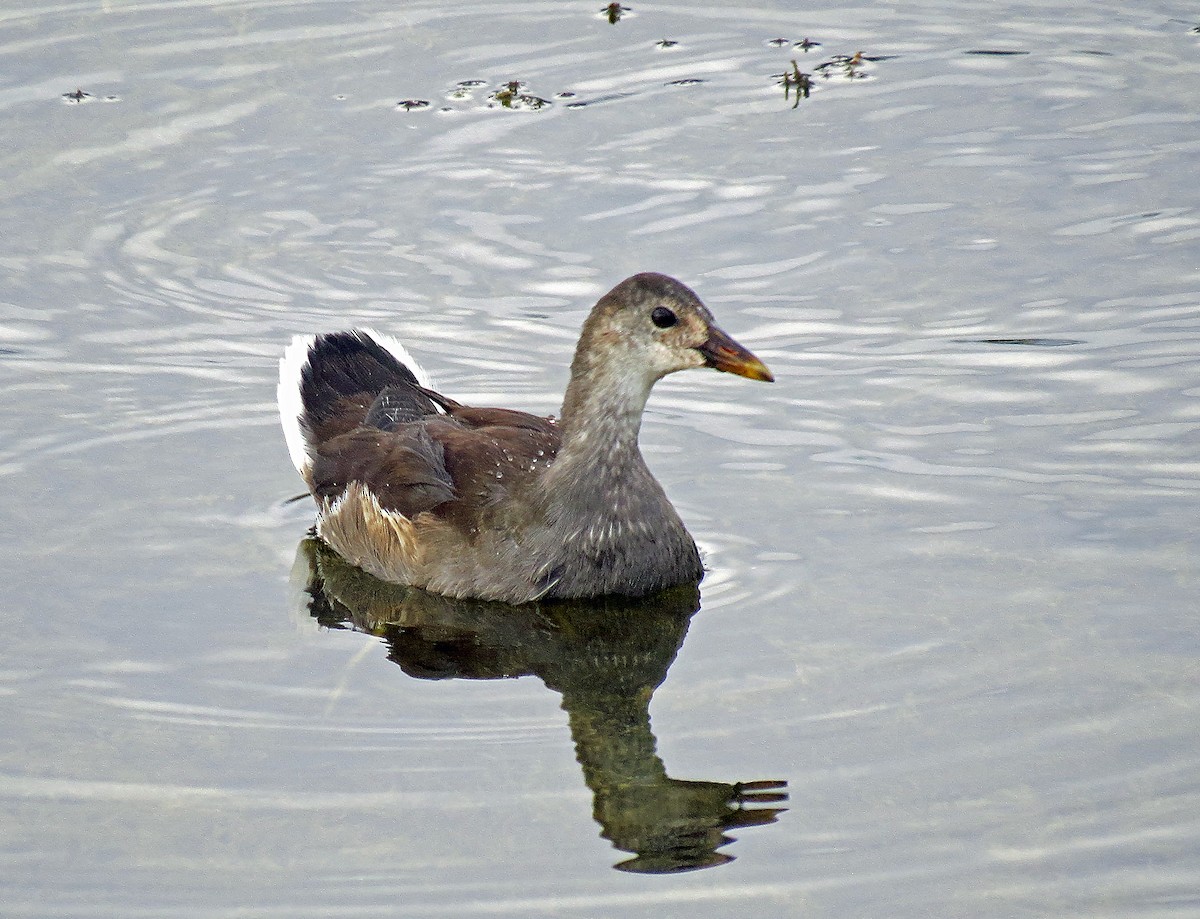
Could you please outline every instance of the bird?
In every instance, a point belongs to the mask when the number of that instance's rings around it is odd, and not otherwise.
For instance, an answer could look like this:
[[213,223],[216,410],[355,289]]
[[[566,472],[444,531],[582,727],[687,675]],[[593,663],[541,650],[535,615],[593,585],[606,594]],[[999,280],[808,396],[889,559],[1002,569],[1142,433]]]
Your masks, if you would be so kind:
[[466,406],[436,391],[425,373],[398,339],[366,328],[294,337],[280,361],[279,409],[289,454],[317,504],[316,535],[347,561],[379,579],[454,598],[518,604],[546,600],[644,596],[703,579],[704,569],[696,544],[641,454],[638,442],[643,412],[654,383],[671,372],[706,367],[765,382],[775,379],[763,361],[724,332],[694,292],[680,281],[659,273],[640,273],[624,280],[597,301],[583,325],[558,419],[510,409]]

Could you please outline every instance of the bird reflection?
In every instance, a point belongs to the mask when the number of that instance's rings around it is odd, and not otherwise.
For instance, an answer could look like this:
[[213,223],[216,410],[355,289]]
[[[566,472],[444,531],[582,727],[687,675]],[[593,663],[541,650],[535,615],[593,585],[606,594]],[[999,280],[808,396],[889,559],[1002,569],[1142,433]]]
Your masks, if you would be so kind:
[[495,679],[533,675],[560,694],[586,784],[593,793],[593,816],[613,846],[634,856],[615,865],[618,870],[641,873],[669,873],[717,866],[734,858],[718,850],[733,841],[726,830],[775,823],[787,798],[785,781],[718,782],[671,779],[657,752],[648,712],[653,692],[663,681],[683,641],[692,615],[699,609],[699,591],[694,585],[677,588],[647,599],[608,598],[599,601],[528,604],[517,607],[494,603],[454,600],[380,581],[353,566],[311,537],[301,542],[297,560],[311,615],[328,628],[354,628],[386,639],[389,658],[410,676],[422,679]]

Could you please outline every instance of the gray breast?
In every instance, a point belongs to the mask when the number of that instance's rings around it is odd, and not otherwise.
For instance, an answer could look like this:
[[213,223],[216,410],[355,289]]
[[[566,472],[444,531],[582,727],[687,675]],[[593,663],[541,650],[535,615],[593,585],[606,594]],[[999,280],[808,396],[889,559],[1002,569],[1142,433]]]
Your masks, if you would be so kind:
[[621,466],[620,475],[607,475],[602,471],[581,471],[575,486],[555,491],[555,505],[545,508],[547,525],[539,535],[538,555],[546,561],[534,577],[550,597],[566,598],[611,594],[632,596],[643,595],[686,582],[698,583],[704,572],[696,546],[661,487],[641,462]]

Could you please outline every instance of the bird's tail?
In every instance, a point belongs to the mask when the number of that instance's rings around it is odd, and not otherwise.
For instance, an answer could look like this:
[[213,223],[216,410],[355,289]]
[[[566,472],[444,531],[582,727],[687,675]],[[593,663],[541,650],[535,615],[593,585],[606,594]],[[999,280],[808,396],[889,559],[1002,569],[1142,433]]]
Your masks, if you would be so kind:
[[[367,329],[294,337],[280,361],[280,377],[277,392],[281,420],[292,463],[307,480],[314,447],[363,423],[369,416],[413,416],[438,411],[436,404],[417,387],[430,388],[429,378],[398,340]],[[383,408],[373,407],[378,400]]]

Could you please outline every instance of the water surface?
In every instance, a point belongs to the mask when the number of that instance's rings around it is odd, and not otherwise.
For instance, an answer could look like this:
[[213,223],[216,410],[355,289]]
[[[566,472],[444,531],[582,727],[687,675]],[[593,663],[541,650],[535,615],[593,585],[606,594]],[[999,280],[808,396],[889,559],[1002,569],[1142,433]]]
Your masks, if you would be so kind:
[[[1194,4],[879,3],[857,6],[639,4],[611,25],[598,4],[243,2],[19,5],[0,13],[2,164],[0,342],[6,649],[0,661],[0,911],[11,916],[863,916],[1191,916],[1200,908],[1200,730],[1196,635],[1200,306],[1200,37]],[[362,324],[399,334],[451,397],[554,413],[579,325],[596,296],[637,270],[661,270],[685,280],[778,377],[771,388],[715,374],[682,373],[658,386],[643,427],[643,450],[707,555],[699,612],[646,613],[659,627],[583,634],[593,655],[563,653],[562,628],[425,610],[391,626],[314,599],[312,557],[302,544],[312,509],[300,502],[273,406],[276,359],[290,334]],[[709,840],[710,868],[666,875],[611,870],[631,858],[628,827],[662,826],[669,789],[723,825],[735,783],[787,781],[788,811]],[[619,793],[622,762],[659,782],[650,815]],[[813,75],[807,99],[780,83],[795,70]]]

